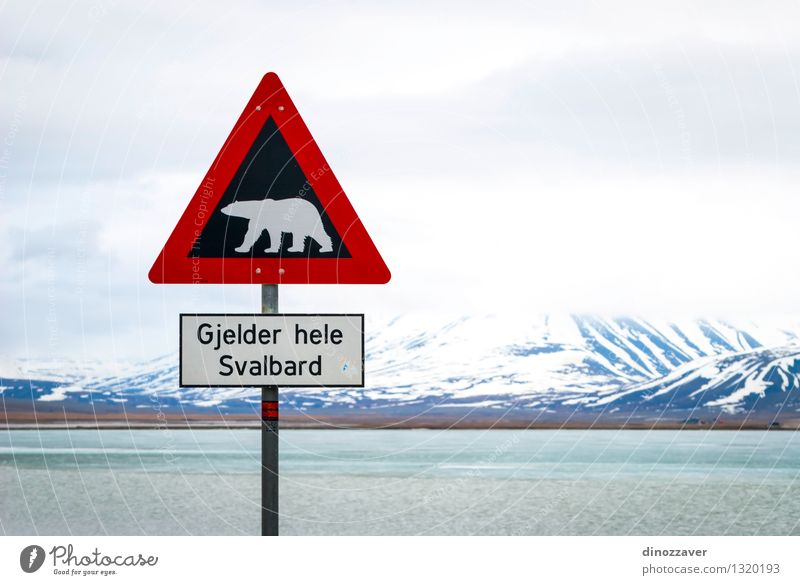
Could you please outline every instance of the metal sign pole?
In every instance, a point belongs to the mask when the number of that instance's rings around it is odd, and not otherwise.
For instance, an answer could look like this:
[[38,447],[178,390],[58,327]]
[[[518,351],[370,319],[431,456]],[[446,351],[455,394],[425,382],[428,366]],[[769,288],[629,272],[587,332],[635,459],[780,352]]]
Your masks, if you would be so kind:
[[[262,483],[261,487],[262,515],[261,525],[262,529],[262,536],[277,536],[279,532],[278,496],[279,492],[279,459],[278,426],[279,422],[278,395],[278,386],[263,386],[262,391],[261,414]],[[262,285],[261,302],[263,314],[274,314],[278,312],[278,285]]]

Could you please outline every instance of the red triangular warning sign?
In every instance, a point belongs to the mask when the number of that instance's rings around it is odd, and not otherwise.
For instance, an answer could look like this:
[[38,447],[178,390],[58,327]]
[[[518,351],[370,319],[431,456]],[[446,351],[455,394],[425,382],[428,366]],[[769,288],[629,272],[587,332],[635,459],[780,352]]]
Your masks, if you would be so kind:
[[387,283],[391,277],[388,269],[280,81],[275,73],[268,73],[262,80],[151,269],[148,276],[153,283],[304,284],[365,283]]

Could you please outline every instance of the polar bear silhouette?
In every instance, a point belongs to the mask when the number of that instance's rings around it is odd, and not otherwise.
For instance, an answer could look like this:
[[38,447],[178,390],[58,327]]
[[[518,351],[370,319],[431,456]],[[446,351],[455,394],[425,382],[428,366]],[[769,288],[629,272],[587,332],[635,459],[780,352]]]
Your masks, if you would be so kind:
[[322,253],[333,251],[332,240],[324,229],[319,212],[313,204],[301,198],[290,198],[278,200],[270,199],[246,201],[235,201],[221,209],[221,212],[229,216],[249,219],[248,228],[243,241],[235,250],[241,253],[248,253],[265,230],[269,233],[270,247],[264,250],[267,253],[279,253],[283,233],[292,233],[292,245],[287,252],[304,252],[307,237],[319,243]]

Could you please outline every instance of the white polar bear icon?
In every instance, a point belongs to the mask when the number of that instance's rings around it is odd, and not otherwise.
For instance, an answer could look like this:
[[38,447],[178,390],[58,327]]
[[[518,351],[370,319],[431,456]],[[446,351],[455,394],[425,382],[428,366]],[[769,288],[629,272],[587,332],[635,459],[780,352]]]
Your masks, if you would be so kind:
[[268,233],[270,240],[270,247],[264,250],[267,253],[279,253],[283,233],[292,233],[292,245],[287,252],[304,252],[307,237],[315,240],[321,247],[320,252],[324,253],[333,251],[332,241],[324,229],[319,212],[313,204],[301,198],[289,198],[280,200],[269,199],[248,201],[235,201],[221,209],[222,213],[230,216],[249,219],[248,228],[243,241],[235,250],[242,253],[249,253],[265,229]]

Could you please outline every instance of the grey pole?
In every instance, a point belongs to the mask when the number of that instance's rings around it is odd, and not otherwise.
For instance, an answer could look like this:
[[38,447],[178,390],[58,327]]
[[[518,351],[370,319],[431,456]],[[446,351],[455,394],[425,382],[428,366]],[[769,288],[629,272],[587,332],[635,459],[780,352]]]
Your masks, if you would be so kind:
[[[262,530],[262,536],[277,536],[279,531],[278,495],[279,461],[278,426],[279,422],[278,397],[278,386],[263,386],[262,391],[261,416],[262,478],[262,518],[261,522]],[[266,314],[273,314],[278,312],[278,285],[262,285],[261,304],[261,313]]]

